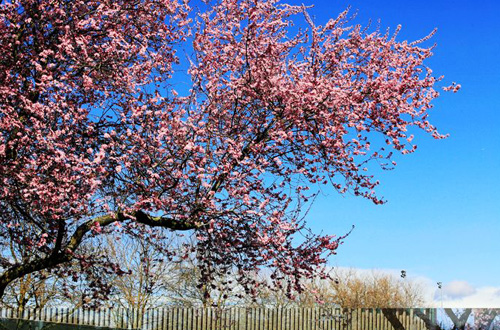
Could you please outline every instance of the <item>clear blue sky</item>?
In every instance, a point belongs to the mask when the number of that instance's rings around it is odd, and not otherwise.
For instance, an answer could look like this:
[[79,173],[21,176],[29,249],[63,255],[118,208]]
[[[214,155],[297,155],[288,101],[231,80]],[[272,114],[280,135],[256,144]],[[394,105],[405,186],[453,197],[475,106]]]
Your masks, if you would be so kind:
[[382,183],[377,191],[389,201],[386,205],[376,206],[365,200],[348,195],[343,197],[328,190],[316,202],[308,216],[309,225],[317,232],[343,234],[355,223],[356,228],[338,251],[338,255],[331,260],[331,265],[371,268],[405,269],[409,273],[423,275],[445,283],[454,280],[465,280],[475,286],[500,286],[500,149],[500,131],[497,126],[500,122],[500,19],[500,1],[490,0],[427,0],[423,1],[389,0],[366,1],[362,0],[305,0],[288,2],[315,6],[311,11],[317,23],[323,23],[350,5],[358,14],[355,23],[366,24],[370,18],[375,22],[380,18],[382,28],[403,25],[398,40],[416,41],[437,27],[438,31],[431,41],[438,44],[433,56],[427,63],[437,75],[445,75],[445,82],[457,81],[463,87],[457,94],[445,93],[436,101],[430,119],[442,133],[450,133],[447,140],[434,140],[424,134],[418,134],[415,141],[419,145],[416,153],[395,158],[398,164],[395,170],[382,173],[379,177]]

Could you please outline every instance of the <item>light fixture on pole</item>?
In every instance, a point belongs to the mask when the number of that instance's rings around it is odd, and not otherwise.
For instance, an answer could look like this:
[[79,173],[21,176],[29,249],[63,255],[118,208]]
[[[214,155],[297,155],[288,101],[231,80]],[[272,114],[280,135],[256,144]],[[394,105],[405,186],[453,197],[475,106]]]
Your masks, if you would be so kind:
[[442,287],[442,282],[437,282],[438,288],[440,291],[441,304],[441,308],[443,308],[443,302]]

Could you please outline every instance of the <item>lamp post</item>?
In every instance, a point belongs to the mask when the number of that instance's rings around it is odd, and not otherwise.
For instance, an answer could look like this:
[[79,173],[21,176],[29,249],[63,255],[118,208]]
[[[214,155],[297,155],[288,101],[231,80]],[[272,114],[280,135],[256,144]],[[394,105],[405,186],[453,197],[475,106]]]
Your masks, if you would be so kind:
[[442,307],[443,309],[443,302],[442,287],[442,282],[437,282],[438,288],[440,291],[441,309]]

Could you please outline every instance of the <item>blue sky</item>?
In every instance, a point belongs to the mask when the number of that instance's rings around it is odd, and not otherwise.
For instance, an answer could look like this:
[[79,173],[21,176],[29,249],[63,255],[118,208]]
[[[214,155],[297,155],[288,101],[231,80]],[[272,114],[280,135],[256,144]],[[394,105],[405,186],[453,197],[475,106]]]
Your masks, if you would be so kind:
[[[342,197],[327,188],[313,206],[307,218],[310,226],[317,232],[344,234],[353,223],[357,227],[331,260],[331,265],[365,268],[404,269],[410,274],[422,275],[441,282],[464,281],[475,287],[489,286],[500,287],[500,264],[498,260],[500,249],[500,132],[496,126],[500,121],[500,108],[498,98],[500,94],[500,19],[500,2],[492,0],[469,1],[435,0],[431,1],[381,0],[375,1],[347,0],[304,0],[305,5],[314,4],[311,12],[318,24],[323,23],[350,5],[358,13],[355,23],[366,24],[370,18],[375,22],[380,18],[382,28],[403,25],[398,40],[415,40],[425,36],[437,26],[438,31],[429,44],[437,43],[434,55],[427,63],[437,75],[445,75],[444,83],[459,82],[463,88],[457,93],[442,93],[430,115],[430,121],[438,127],[440,132],[451,134],[447,140],[434,140],[421,132],[414,138],[418,148],[416,153],[395,158],[398,164],[395,170],[381,173],[378,192],[388,200],[386,205],[376,206],[366,200],[348,195]],[[300,5],[303,1],[288,1]]]

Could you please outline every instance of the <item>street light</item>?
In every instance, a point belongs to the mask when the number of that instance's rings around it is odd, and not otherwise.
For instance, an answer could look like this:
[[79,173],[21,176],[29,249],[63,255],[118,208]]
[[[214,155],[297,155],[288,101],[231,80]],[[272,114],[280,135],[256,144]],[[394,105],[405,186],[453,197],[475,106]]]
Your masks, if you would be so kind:
[[442,282],[437,282],[438,288],[440,291],[441,304],[441,308],[443,308],[443,302],[442,287]]

